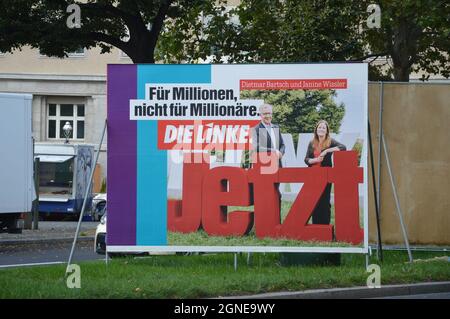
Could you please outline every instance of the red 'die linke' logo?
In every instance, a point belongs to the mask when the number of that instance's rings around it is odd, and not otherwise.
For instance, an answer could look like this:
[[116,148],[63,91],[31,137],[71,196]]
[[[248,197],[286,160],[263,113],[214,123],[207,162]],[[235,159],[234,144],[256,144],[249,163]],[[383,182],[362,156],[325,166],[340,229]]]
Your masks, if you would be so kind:
[[211,120],[207,121],[179,120],[160,120],[158,123],[158,149],[165,150],[175,149],[190,150],[202,150],[215,148],[223,150],[228,149],[249,149],[250,138],[251,134],[251,128],[259,122],[258,120]]

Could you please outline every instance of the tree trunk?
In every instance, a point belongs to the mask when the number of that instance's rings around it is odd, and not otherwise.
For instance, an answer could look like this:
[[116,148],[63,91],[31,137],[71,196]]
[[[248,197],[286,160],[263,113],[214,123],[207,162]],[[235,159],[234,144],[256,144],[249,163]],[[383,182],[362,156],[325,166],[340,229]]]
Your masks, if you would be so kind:
[[393,73],[395,81],[404,82],[409,82],[410,67],[403,67],[401,66],[397,67],[394,65]]
[[399,25],[394,29],[391,55],[393,62],[393,72],[395,81],[405,82],[409,82],[409,77],[413,63],[416,60],[418,52],[418,42],[422,34],[421,27],[414,22],[406,19],[401,19]]
[[151,38],[155,36],[153,35],[146,29],[141,28],[141,29],[136,30],[134,34],[132,34],[129,45],[126,53],[134,63],[147,63],[154,64],[155,60],[154,56],[156,45],[156,40]]
[[153,56],[148,56],[140,54],[137,54],[133,57],[130,56],[130,57],[133,62],[133,63],[138,64],[145,63],[150,64],[154,64],[155,62],[155,60]]
[[133,62],[134,63],[138,64],[139,63],[148,63],[153,64],[155,63],[154,54],[154,50],[150,50],[152,49],[144,46],[146,45],[141,45],[137,46],[133,46],[129,53],[127,52],[126,51],[127,54]]

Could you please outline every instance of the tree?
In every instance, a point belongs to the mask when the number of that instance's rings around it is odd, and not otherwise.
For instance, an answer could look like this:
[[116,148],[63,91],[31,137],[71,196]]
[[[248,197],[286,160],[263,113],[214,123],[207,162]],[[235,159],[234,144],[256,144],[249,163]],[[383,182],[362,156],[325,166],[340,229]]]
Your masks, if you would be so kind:
[[[319,120],[323,119],[328,122],[332,133],[339,133],[340,128],[345,112],[345,106],[343,103],[337,104],[334,100],[337,94],[335,90],[243,90],[241,93],[241,99],[260,99],[274,106],[273,111],[274,122],[280,125],[282,133],[291,133],[295,144],[298,142],[298,133],[310,133],[314,132],[315,126]],[[242,156],[241,163],[241,167],[250,168],[250,151],[245,151]]]
[[427,79],[430,74],[439,74],[447,78],[450,76],[450,6],[447,1],[427,0],[401,0],[396,1],[380,0],[381,10],[381,29],[365,30],[366,41],[370,46],[373,56],[389,56],[392,60],[392,67],[389,71],[393,74],[394,79],[398,81],[409,81],[409,76],[412,71],[418,72],[425,71],[421,78]]
[[182,62],[195,63],[212,58],[210,62],[222,62],[221,58],[233,51],[237,53],[242,51],[234,41],[239,31],[239,25],[233,10],[226,6],[227,0],[208,1],[196,6],[186,7],[182,14],[177,20],[172,19],[167,23],[162,33],[158,46],[157,55],[158,59],[167,63],[180,63]]
[[[445,0],[379,0],[382,21],[380,29],[367,29],[366,22],[368,15],[366,9],[371,0],[241,0],[238,6],[230,10],[226,0],[99,0],[75,1],[81,7],[82,27],[70,29],[66,25],[68,5],[74,2],[67,0],[1,0],[0,5],[0,51],[5,52],[27,45],[37,48],[45,55],[63,57],[81,47],[90,48],[100,45],[102,53],[109,52],[113,46],[121,49],[136,63],[153,63],[157,60],[168,62],[198,62],[212,56],[212,62],[222,62],[225,57],[228,62],[313,62],[336,61],[364,61],[370,57],[370,80],[394,78],[399,81],[409,81],[409,73],[424,71],[424,80],[431,74],[439,74],[445,77],[450,77],[450,5]],[[374,62],[377,57],[389,57],[393,64],[381,67]]]
[[274,106],[273,112],[274,121],[281,126],[283,133],[289,133],[293,134],[295,140],[298,136],[298,133],[310,133],[314,131],[315,126],[319,120],[324,119],[330,124],[330,130],[334,133],[338,133],[345,113],[345,106],[343,103],[337,104],[334,100],[337,94],[335,90],[249,90],[245,91],[241,91],[241,99],[261,99]]
[[[165,21],[169,19],[175,20],[193,8],[204,5],[210,2],[205,0],[115,0],[81,1],[55,0],[51,1],[28,0],[2,0],[0,4],[0,51],[8,52],[26,45],[39,49],[44,54],[49,56],[64,57],[69,52],[76,50],[82,47],[91,48],[99,45],[102,49],[102,53],[110,52],[112,47],[117,47],[127,54],[136,63],[154,63],[155,48]],[[71,13],[66,12],[68,4],[77,3],[81,9],[81,28],[68,28],[66,24],[67,19]]]
[[[236,8],[229,10],[204,11],[203,16],[207,18],[207,23],[193,25],[186,15],[168,27],[168,32],[161,38],[161,45],[165,47],[165,42],[173,42],[176,38],[179,45],[176,50],[164,50],[168,60],[186,60],[192,63],[200,58],[204,59],[211,54],[211,48],[217,48],[214,61],[219,62],[222,57],[226,56],[229,62],[294,62],[343,61],[355,56],[363,55],[362,44],[362,38],[358,33],[359,26],[354,24],[365,12],[365,7],[361,6],[361,1],[335,0],[308,1],[288,0],[242,0]],[[187,56],[182,56],[180,52],[188,52]],[[238,22],[232,23],[233,16]]]
[[[216,48],[214,62],[219,62],[225,55],[229,62],[313,62],[336,61],[365,61],[369,59],[370,67],[369,72],[371,80],[388,80],[393,78],[398,81],[408,81],[411,71],[424,71],[429,74],[439,74],[448,78],[450,71],[450,6],[447,1],[427,0],[383,0],[377,1],[381,6],[381,29],[369,29],[366,24],[369,14],[365,11],[372,1],[366,0],[242,0],[236,8],[220,15],[229,19],[233,16],[239,17],[239,24],[226,23],[218,17],[218,12],[204,12],[210,15],[209,23],[195,26],[183,17],[169,27],[161,42],[165,49],[165,57],[174,61],[186,60],[192,62],[211,54],[211,47]],[[177,51],[172,50],[163,44],[177,39]],[[378,57],[386,57],[393,62],[382,65],[375,63]],[[184,51],[190,53],[183,56]],[[192,38],[187,35],[197,35]]]

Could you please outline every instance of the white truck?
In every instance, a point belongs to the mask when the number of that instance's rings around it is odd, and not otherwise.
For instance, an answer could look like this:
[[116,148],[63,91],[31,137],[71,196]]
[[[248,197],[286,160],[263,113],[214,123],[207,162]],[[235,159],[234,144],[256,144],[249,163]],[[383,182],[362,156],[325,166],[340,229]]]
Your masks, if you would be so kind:
[[0,93],[0,202],[0,231],[7,229],[8,232],[15,233],[21,233],[24,225],[23,214],[32,212],[32,202],[36,198],[33,175],[33,152],[32,129],[32,95],[26,94],[22,94]]

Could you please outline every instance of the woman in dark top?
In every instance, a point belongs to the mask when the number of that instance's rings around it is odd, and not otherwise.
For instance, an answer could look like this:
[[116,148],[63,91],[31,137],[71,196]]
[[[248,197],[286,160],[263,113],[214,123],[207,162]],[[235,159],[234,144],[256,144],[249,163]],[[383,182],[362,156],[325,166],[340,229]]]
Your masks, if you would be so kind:
[[[317,166],[328,167],[332,167],[332,153],[336,151],[346,151],[346,146],[338,142],[330,137],[330,132],[328,123],[324,120],[320,120],[316,125],[314,132],[314,139],[309,143],[305,159],[305,163],[310,167]],[[323,193],[312,214],[312,224],[330,224],[331,210],[330,198],[331,188],[331,184],[328,183]]]

